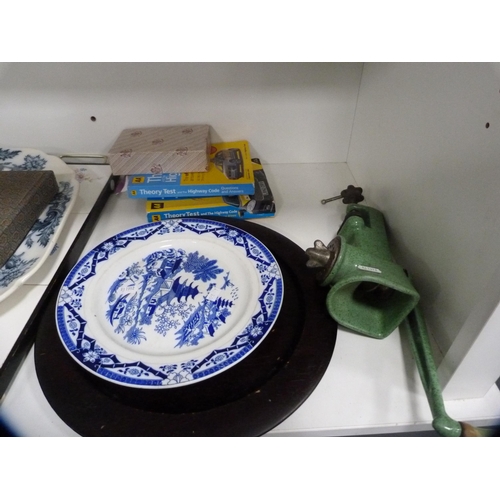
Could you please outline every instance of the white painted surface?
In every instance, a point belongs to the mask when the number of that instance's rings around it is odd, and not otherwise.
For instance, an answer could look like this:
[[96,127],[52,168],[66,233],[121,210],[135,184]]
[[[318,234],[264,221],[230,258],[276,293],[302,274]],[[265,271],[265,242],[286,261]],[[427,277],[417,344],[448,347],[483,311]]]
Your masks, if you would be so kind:
[[[467,373],[468,392],[453,391],[455,397],[470,397],[472,388],[476,397],[482,397],[500,375],[500,337],[493,328],[481,331],[483,325],[475,323],[472,330],[470,316],[475,309],[481,310],[484,322],[492,311],[491,305],[485,314],[492,293],[497,298],[500,294],[500,283],[490,281],[498,266],[500,251],[500,80],[498,64],[482,63],[365,63],[348,160],[349,166],[359,184],[366,187],[367,202],[383,210],[392,233],[397,260],[408,268],[421,295],[424,313],[431,332],[444,354],[453,346],[453,351],[446,359],[447,367],[439,369],[444,383],[452,379],[459,365],[471,352],[470,348],[481,333],[481,343],[476,345],[474,358]],[[457,388],[466,380],[462,378],[456,382]],[[483,357],[481,353],[498,354]]]
[[499,373],[499,350],[498,346],[500,318],[500,265],[487,285],[483,295],[469,315],[453,344],[447,352],[439,366],[438,373],[444,389],[443,393],[448,399],[483,397],[491,387],[492,380],[497,380]]
[[16,290],[0,304],[0,366],[2,366],[12,348],[17,340],[29,317],[41,298],[46,287],[34,285],[22,285]]
[[0,421],[14,434],[18,436],[46,437],[73,436],[79,436],[72,429],[63,422],[48,403],[38,382],[34,360],[34,351],[32,347],[26,360],[21,367],[0,408]]
[[211,124],[212,142],[246,139],[250,141],[256,155],[268,163],[305,163],[346,161],[362,67],[360,63],[52,63],[4,63],[0,69],[0,133],[3,145],[30,146],[54,153],[107,153],[123,129],[141,126],[200,124]]

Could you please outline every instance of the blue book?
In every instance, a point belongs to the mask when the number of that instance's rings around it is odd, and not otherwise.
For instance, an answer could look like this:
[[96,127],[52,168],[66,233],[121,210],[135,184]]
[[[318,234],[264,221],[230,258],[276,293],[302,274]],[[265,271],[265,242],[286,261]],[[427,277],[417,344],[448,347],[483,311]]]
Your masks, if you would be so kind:
[[147,200],[146,205],[147,220],[151,222],[174,218],[190,216],[220,216],[246,219],[268,217],[275,216],[276,208],[274,198],[263,169],[256,158],[253,164],[255,183],[255,191],[254,195],[220,196],[197,198],[191,198],[156,200]]
[[247,140],[237,142],[213,144],[211,147],[210,162],[206,172],[142,174],[127,176],[127,193],[130,198],[156,199],[194,198],[220,196],[253,195],[255,190],[253,169]]

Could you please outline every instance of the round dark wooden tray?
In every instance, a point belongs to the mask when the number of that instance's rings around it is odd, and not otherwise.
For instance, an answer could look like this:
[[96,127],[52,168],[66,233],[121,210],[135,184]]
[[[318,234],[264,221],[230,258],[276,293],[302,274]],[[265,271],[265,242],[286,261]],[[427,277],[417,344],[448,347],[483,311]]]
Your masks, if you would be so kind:
[[257,436],[266,433],[285,419],[303,403],[315,388],[328,366],[335,346],[337,326],[327,313],[325,303],[327,290],[319,287],[312,272],[305,265],[307,258],[303,250],[287,238],[272,230],[248,221],[216,218],[247,231],[266,245],[278,261],[284,277],[284,300],[279,316],[272,330],[254,352],[231,368],[207,380],[180,388],[150,389],[135,389],[114,384],[90,374],[70,358],[59,338],[55,322],[56,297],[52,298],[46,312],[42,315],[35,343],[35,366],[41,387],[49,403],[62,420],[76,432],[84,436]]

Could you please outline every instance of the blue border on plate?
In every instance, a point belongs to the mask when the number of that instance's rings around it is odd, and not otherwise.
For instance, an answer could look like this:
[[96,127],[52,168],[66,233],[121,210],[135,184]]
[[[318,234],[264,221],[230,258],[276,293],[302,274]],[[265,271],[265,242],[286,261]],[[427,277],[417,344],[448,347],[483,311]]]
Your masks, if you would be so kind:
[[[107,380],[132,387],[158,388],[175,387],[199,381],[212,376],[228,368],[249,354],[263,339],[270,331],[279,313],[283,298],[283,282],[277,261],[268,249],[257,239],[242,229],[217,221],[193,218],[168,220],[138,226],[112,236],[87,253],[75,266],[65,280],[60,292],[56,309],[56,323],[61,340],[74,359],[88,370]],[[267,281],[259,297],[260,309],[251,319],[243,331],[235,337],[230,345],[215,350],[201,360],[190,360],[180,365],[165,365],[158,367],[153,367],[139,361],[123,362],[114,354],[105,352],[92,337],[85,334],[86,322],[71,305],[68,301],[73,291],[95,275],[97,266],[108,259],[109,255],[127,247],[133,241],[149,239],[152,235],[182,232],[187,230],[197,234],[212,233],[218,238],[229,240],[236,246],[242,246],[249,258],[267,267],[266,271],[274,267],[272,274],[261,271],[261,281],[264,275]],[[264,301],[270,297],[271,291],[275,294],[270,312]],[[71,327],[73,332],[77,332],[75,343],[68,329],[68,323],[73,323]],[[71,315],[71,322],[66,319],[65,312]]]

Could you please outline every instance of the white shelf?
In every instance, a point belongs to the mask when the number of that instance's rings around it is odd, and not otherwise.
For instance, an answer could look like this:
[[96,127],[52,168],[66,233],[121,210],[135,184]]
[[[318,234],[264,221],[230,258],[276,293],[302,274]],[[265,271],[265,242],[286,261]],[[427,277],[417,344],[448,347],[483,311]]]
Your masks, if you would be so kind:
[[[272,436],[326,436],[378,434],[382,433],[423,431],[431,429],[431,413],[406,340],[396,331],[384,340],[375,340],[339,329],[336,347],[329,367],[317,388],[304,404],[286,420],[267,435]],[[349,184],[356,183],[345,163],[322,164],[285,164],[265,166],[277,203],[278,211],[275,218],[254,221],[279,232],[305,249],[313,244],[315,239],[320,239],[327,243],[336,233],[343,219],[345,207],[340,201],[321,206],[320,200],[337,194]],[[61,421],[44,398],[35,374],[32,352],[22,367],[0,408],[0,414],[18,434],[33,436],[74,436],[74,432]],[[107,237],[117,232],[145,222],[143,202],[128,199],[124,194],[111,197],[84,252],[88,250]],[[500,391],[494,385],[483,398],[466,400],[446,401],[446,408],[452,418],[479,426],[495,425],[500,414]]]

